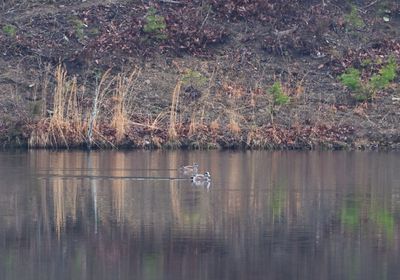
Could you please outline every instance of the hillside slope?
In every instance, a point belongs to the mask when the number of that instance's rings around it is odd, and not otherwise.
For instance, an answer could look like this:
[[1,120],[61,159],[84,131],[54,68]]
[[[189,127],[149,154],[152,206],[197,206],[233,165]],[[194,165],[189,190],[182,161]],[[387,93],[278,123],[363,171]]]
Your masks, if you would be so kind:
[[[81,146],[90,142],[93,146],[106,147],[227,147],[307,149],[319,147],[336,148],[400,148],[400,91],[397,69],[400,64],[400,4],[396,1],[357,1],[331,0],[263,1],[259,0],[199,1],[94,1],[30,1],[6,1],[0,9],[0,142],[4,145],[29,145],[33,147],[64,147]],[[352,88],[341,76],[353,68],[360,73],[349,82],[358,84]],[[383,77],[390,70],[389,64],[395,72]]]

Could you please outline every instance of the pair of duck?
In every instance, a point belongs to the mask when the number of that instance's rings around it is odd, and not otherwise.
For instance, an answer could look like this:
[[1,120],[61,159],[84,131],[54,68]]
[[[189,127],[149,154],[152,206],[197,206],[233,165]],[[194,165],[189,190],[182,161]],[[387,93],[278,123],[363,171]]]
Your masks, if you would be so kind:
[[192,174],[191,179],[192,182],[195,183],[210,182],[211,180],[211,176],[209,172],[208,171],[203,174],[199,174],[198,171],[199,166],[197,163],[193,163],[193,165],[184,166],[181,168],[185,174]]

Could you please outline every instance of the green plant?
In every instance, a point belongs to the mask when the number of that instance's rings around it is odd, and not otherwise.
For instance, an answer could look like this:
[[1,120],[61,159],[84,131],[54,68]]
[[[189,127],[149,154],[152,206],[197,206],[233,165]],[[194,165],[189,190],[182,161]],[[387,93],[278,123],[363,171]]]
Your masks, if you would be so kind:
[[286,95],[282,88],[282,85],[280,81],[276,81],[272,86],[269,91],[269,92],[273,97],[274,106],[275,105],[284,105],[288,104],[290,100],[289,96]]
[[363,67],[367,67],[372,65],[372,60],[369,58],[365,59],[361,61],[361,66]]
[[374,91],[386,88],[396,77],[397,66],[396,62],[394,58],[390,58],[388,64],[382,68],[380,69],[379,73],[372,76],[370,80],[370,84],[372,88]]
[[15,37],[16,35],[17,29],[14,25],[8,24],[7,24],[2,27],[2,30],[7,36],[11,37]]
[[85,34],[84,33],[85,28],[87,28],[87,25],[81,20],[77,18],[76,18],[72,20],[72,23],[76,37],[79,39],[83,39]]
[[183,84],[188,85],[203,86],[207,84],[208,83],[208,79],[203,74],[198,71],[197,71],[190,69],[186,71],[186,73],[182,76],[182,80]]
[[100,30],[97,28],[91,28],[87,30],[86,33],[87,34],[90,36],[96,36],[100,34]]
[[358,101],[365,101],[371,98],[375,95],[377,91],[387,88],[390,84],[396,77],[397,66],[396,62],[394,58],[390,58],[387,64],[381,68],[377,74],[372,75],[368,82],[364,82],[361,78],[361,74],[360,70],[354,68],[350,68],[346,70],[346,72],[340,75],[339,79],[343,85],[350,89],[354,94],[355,99]]
[[361,29],[366,26],[363,20],[360,16],[358,12],[357,8],[354,4],[353,6],[352,4],[350,13],[346,15],[345,16],[346,23],[350,26],[357,29]]
[[167,38],[165,33],[164,33],[166,29],[166,24],[165,19],[162,15],[157,15],[157,10],[154,8],[150,8],[147,14],[145,19],[145,23],[143,27],[143,31],[148,34],[158,39],[162,39],[163,40]]
[[359,70],[354,68],[348,68],[345,73],[342,74],[339,78],[343,85],[344,85],[350,89],[350,90],[355,91],[360,90],[362,86],[361,85],[361,79],[360,75],[361,75]]
[[357,69],[353,68],[349,68],[339,78],[343,85],[350,89],[354,94],[353,96],[357,101],[362,102],[367,100],[373,95],[367,89],[367,87],[362,85],[361,74],[361,72]]

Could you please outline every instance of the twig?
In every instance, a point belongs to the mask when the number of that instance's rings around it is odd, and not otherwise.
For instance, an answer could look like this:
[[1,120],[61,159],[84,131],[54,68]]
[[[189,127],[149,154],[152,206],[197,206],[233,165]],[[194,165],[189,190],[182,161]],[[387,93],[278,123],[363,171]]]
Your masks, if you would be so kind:
[[379,0],[376,0],[367,5],[363,7],[364,10],[367,9],[372,6],[379,2]]
[[357,10],[362,13],[365,14],[367,13],[367,9],[371,7],[380,1],[378,0],[376,0],[367,5],[361,8],[358,8]]
[[171,4],[182,4],[182,2],[171,0],[159,0],[159,2],[160,2]]
[[89,150],[90,150],[92,143],[93,130],[94,122],[96,118],[97,112],[97,108],[100,91],[99,85],[96,76],[96,82],[95,97],[93,105],[92,111],[89,122],[89,126],[87,134],[87,145]]
[[286,30],[281,31],[275,30],[274,34],[279,37],[285,36],[290,34],[297,30],[298,26],[296,25],[291,28]]
[[153,125],[147,124],[137,123],[139,122],[128,121],[131,125],[145,127],[153,129],[160,129],[160,127]]
[[200,27],[199,31],[202,30],[202,29],[205,24],[207,20],[211,10],[211,6],[210,6],[207,12],[207,14]]

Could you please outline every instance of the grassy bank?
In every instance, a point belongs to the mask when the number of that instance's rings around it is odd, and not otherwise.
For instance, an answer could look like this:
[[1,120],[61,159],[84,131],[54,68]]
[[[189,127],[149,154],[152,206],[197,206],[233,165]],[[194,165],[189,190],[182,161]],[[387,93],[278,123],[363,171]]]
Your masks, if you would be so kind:
[[400,62],[400,5],[391,1],[370,2],[366,1],[257,1],[156,1],[112,1],[106,4],[94,0],[78,3],[66,0],[53,3],[29,1],[11,1],[1,6],[0,59],[0,141],[2,146],[24,146],[32,148],[73,148],[80,147],[107,148],[169,148],[330,149],[400,149],[400,95],[398,69]]
[[[382,146],[390,149],[397,146],[388,146],[384,143],[367,143],[357,142],[355,130],[350,124],[325,121],[328,115],[337,115],[337,108],[330,105],[323,107],[328,111],[320,111],[312,124],[305,122],[300,116],[310,109],[302,79],[283,81],[276,79],[271,85],[256,85],[249,87],[229,81],[217,82],[216,77],[223,75],[215,68],[209,77],[191,69],[181,68],[181,73],[176,76],[176,84],[170,90],[168,102],[162,102],[156,107],[144,104],[139,92],[141,71],[138,67],[126,72],[114,73],[109,70],[94,78],[94,88],[88,88],[84,86],[89,81],[79,81],[77,76],[69,75],[64,67],[59,65],[41,81],[44,85],[39,99],[33,102],[31,122],[22,127],[26,136],[19,144],[33,148],[74,148],[81,147],[104,148],[188,148],[199,149],[222,148],[271,149],[313,149],[317,148],[340,149],[376,148]],[[362,110],[368,103],[354,103],[354,110]]]

